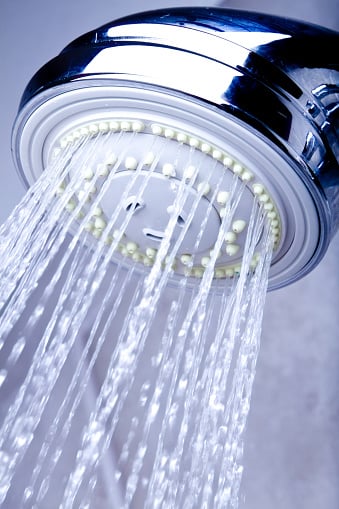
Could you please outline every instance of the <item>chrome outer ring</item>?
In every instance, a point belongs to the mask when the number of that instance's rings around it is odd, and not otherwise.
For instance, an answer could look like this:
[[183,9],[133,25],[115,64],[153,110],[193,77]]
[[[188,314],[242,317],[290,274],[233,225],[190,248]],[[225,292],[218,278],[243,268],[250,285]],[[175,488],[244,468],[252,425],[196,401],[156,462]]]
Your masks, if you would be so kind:
[[[36,136],[30,132],[36,120],[42,138],[47,138],[53,126],[39,126],[38,116],[45,111],[43,105],[57,101],[60,107],[68,102],[73,90],[78,94],[82,90],[94,88],[93,95],[99,97],[98,88],[109,89],[107,100],[126,84],[138,95],[141,90],[163,94],[164,106],[169,97],[190,105],[200,105],[202,116],[217,115],[219,126],[229,123],[240,128],[287,165],[292,179],[296,178],[308,197],[302,214],[310,229],[310,236],[316,239],[313,251],[308,253],[302,265],[275,283],[271,278],[270,288],[282,286],[302,277],[318,263],[324,254],[332,237],[339,226],[339,172],[336,157],[339,151],[338,128],[339,68],[335,63],[338,34],[324,29],[269,16],[219,9],[172,9],[125,18],[109,24],[81,37],[65,48],[61,54],[42,68],[30,82],[23,96],[21,107],[13,132],[13,153],[21,174],[28,184],[31,163],[39,157],[39,150],[46,150],[45,142],[34,143]],[[292,238],[301,234],[297,220],[295,226],[288,234]],[[319,53],[322,62],[315,61]],[[82,110],[88,115],[87,105]]]
[[279,249],[275,252],[270,272],[269,289],[279,288],[298,278],[310,269],[316,258],[321,234],[316,197],[309,192],[297,170],[285,154],[261,137],[242,122],[227,114],[222,114],[216,109],[207,104],[184,95],[161,89],[145,89],[142,84],[131,83],[118,80],[87,80],[53,88],[45,99],[31,111],[28,107],[23,110],[16,149],[19,160],[28,162],[20,171],[28,186],[35,181],[44,170],[57,140],[81,123],[106,118],[113,114],[121,112],[156,122],[165,122],[190,132],[217,145],[231,153],[245,164],[248,169],[258,177],[277,204],[282,223],[283,238]]

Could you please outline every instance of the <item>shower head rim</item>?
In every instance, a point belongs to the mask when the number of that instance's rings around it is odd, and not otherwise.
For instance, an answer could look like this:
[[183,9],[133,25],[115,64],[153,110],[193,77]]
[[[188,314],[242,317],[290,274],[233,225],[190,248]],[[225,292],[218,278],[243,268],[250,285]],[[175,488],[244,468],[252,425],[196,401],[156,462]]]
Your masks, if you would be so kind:
[[[139,94],[144,84],[131,83],[130,81],[118,80],[97,79],[95,80],[82,80],[66,85],[62,85],[44,93],[44,97],[37,96],[34,100],[23,109],[17,121],[16,126],[13,132],[13,144],[14,150],[17,154],[18,148],[17,144],[19,139],[22,141],[21,130],[25,128],[24,126],[31,121],[37,115],[37,111],[41,111],[37,105],[39,102],[43,110],[49,102],[50,105],[51,98],[58,98],[62,100],[73,91],[76,86],[78,91],[91,91],[95,90],[99,95],[102,94],[105,86],[109,89],[112,85],[115,88],[120,86],[125,87],[127,84],[134,92],[138,89]],[[319,235],[319,242],[314,247],[314,253],[309,253],[310,261],[303,267],[298,269],[298,274],[289,278],[287,282],[291,282],[300,277],[310,270],[315,264],[316,260],[319,260],[321,255],[324,250],[324,240],[327,236],[320,232]],[[172,91],[164,90],[160,87],[153,87],[152,94],[156,90],[160,91],[168,96],[168,94],[176,100],[180,95],[185,102],[191,101],[191,104],[197,104],[202,105],[214,114],[220,115],[220,111],[212,107],[195,98],[189,98],[184,94],[176,94],[174,96]],[[282,286],[287,283],[285,281],[275,284],[270,281],[270,289]],[[302,179],[306,177],[300,167],[297,171]],[[314,190],[312,186],[309,190],[312,196],[312,202],[318,198],[313,196]],[[242,123],[237,119],[232,118],[230,119],[240,125]],[[317,215],[322,214],[326,214],[326,212],[317,210]],[[287,154],[279,154],[286,159]],[[264,140],[266,144],[270,144],[269,140]],[[46,96],[50,96],[48,101]],[[96,87],[92,86],[96,83]],[[275,152],[277,147],[274,147]],[[321,199],[320,204],[322,205]]]

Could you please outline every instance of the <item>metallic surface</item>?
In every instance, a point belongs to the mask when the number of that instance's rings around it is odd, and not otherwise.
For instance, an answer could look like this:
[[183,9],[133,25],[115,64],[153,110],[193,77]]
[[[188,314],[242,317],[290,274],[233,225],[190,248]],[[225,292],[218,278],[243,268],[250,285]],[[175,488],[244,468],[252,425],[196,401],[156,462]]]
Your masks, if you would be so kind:
[[336,62],[339,37],[337,33],[311,25],[253,13],[211,8],[187,8],[158,11],[127,17],[104,26],[77,39],[38,72],[29,84],[22,99],[21,108],[14,131],[14,152],[17,156],[21,132],[27,120],[40,103],[65,92],[64,85],[71,82],[73,88],[82,87],[92,78],[128,80],[135,83],[169,89],[202,101],[208,107],[234,118],[248,126],[250,130],[289,159],[293,168],[297,172],[312,196],[317,209],[321,228],[317,250],[302,276],[319,262],[339,225],[339,171],[338,166],[339,66]]

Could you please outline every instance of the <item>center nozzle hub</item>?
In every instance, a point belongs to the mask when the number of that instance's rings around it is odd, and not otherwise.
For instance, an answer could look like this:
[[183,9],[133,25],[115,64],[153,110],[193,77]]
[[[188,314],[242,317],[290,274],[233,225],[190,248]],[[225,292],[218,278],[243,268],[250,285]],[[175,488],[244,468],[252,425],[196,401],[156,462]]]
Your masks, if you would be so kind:
[[[165,236],[181,182],[174,178],[170,179],[155,172],[151,174],[147,171],[142,171],[134,181],[123,204],[116,223],[118,230],[122,226],[128,214],[132,214],[125,230],[126,237],[134,241],[144,252],[149,247],[157,249]],[[170,239],[171,246],[176,243],[188,220],[188,226],[178,249],[178,254],[199,254],[213,248],[217,238],[220,225],[220,218],[217,211],[205,196],[199,197],[197,190],[186,185],[183,194],[182,207],[177,216],[176,223]],[[127,171],[114,175],[109,192],[105,194],[101,204],[107,216],[111,217],[133,176],[132,172]],[[205,228],[200,232],[205,223]],[[190,211],[193,215],[190,219]]]

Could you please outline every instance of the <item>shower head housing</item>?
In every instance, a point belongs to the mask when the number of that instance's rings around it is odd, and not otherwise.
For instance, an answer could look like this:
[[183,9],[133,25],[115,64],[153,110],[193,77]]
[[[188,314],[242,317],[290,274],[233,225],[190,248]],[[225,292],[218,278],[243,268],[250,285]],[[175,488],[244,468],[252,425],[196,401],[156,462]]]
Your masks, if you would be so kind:
[[[27,186],[37,179],[58,149],[66,145],[82,132],[92,135],[109,130],[137,133],[136,156],[125,159],[125,170],[133,171],[147,136],[159,137],[168,142],[169,158],[178,145],[196,149],[202,167],[206,158],[215,165],[215,171],[239,177],[246,185],[243,215],[247,218],[246,196],[256,195],[271,221],[275,246],[269,278],[269,289],[278,288],[303,277],[320,262],[339,225],[339,66],[337,62],[338,34],[323,28],[299,22],[249,12],[210,8],[178,8],[142,13],[112,22],[75,40],[35,75],[25,90],[13,131],[13,153],[18,170]],[[163,178],[183,177],[184,173],[162,160],[162,168],[153,180],[156,191],[147,198],[161,208],[162,194],[171,193]],[[218,194],[215,207],[216,213],[209,229],[213,238],[226,197],[226,192]],[[209,191],[202,178],[198,190],[207,204]],[[146,228],[151,250],[157,230]],[[246,221],[240,217],[234,229],[243,229]],[[234,267],[240,254],[228,252]],[[206,249],[213,244],[213,239],[206,239]],[[203,204],[199,215],[204,217],[205,209]]]

